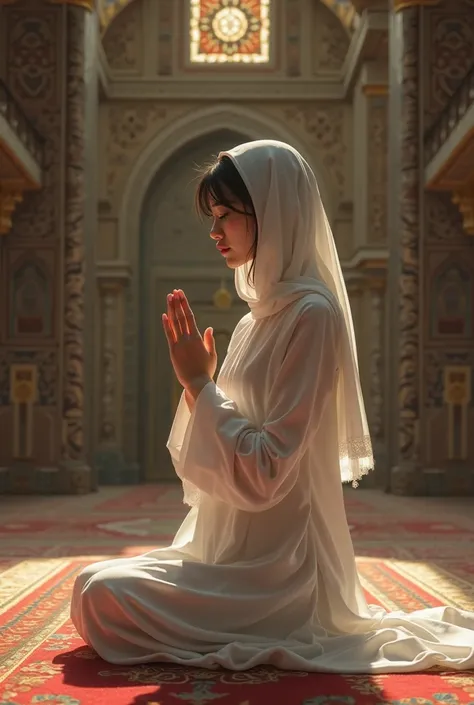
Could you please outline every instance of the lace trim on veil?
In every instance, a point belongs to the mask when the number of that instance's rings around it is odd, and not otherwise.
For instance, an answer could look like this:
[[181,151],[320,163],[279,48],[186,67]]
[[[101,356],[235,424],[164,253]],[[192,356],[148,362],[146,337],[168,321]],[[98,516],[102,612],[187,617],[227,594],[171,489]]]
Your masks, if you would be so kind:
[[360,479],[374,469],[374,460],[371,439],[369,435],[357,438],[352,438],[339,444],[339,453],[341,476],[343,482],[351,482],[354,488],[358,487]]

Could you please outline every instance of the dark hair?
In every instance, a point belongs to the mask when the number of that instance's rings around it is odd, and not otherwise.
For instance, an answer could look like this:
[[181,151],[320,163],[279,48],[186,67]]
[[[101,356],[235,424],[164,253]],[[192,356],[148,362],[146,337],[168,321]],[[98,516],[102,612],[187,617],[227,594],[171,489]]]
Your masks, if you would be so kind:
[[[195,204],[198,215],[212,217],[211,201],[224,206],[235,212],[255,217],[255,230],[254,241],[248,254],[253,260],[247,278],[248,283],[254,283],[254,274],[258,240],[258,227],[255,210],[250,194],[243,180],[233,162],[229,157],[224,156],[204,168],[201,172],[199,181],[195,196]],[[244,210],[238,210],[229,198],[229,194],[244,205]]]

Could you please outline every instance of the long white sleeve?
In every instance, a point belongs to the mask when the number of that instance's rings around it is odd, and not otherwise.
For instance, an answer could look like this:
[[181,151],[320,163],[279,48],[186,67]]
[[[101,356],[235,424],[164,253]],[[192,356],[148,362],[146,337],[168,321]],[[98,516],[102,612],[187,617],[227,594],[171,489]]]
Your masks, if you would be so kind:
[[268,398],[266,419],[260,430],[240,413],[235,403],[214,383],[209,383],[200,393],[189,419],[182,418],[182,423],[187,423],[182,446],[173,456],[179,476],[193,484],[200,490],[235,507],[248,511],[261,511],[276,505],[292,488],[296,481],[300,459],[317,429],[328,399],[335,389],[339,322],[334,310],[325,300],[306,308],[297,323],[281,367],[272,384]]

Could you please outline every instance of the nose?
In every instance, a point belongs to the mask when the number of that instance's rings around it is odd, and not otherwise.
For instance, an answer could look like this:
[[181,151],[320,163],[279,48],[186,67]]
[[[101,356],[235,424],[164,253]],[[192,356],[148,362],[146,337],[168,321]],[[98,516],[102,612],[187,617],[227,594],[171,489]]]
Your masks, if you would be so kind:
[[223,233],[223,231],[218,219],[214,217],[210,233],[210,237],[214,239],[214,240],[218,240],[222,237]]

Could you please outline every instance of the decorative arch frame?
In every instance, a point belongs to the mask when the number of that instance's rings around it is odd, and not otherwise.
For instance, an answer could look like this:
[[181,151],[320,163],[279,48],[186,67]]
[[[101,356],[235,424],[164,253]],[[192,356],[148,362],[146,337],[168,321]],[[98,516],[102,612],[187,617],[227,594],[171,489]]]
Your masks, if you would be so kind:
[[170,158],[188,143],[222,129],[228,129],[248,136],[249,140],[267,138],[290,143],[306,158],[317,178],[322,198],[330,221],[335,211],[336,199],[330,176],[323,164],[296,135],[291,132],[281,123],[249,108],[231,104],[219,104],[188,113],[159,132],[141,152],[133,165],[122,195],[119,217],[118,259],[129,262],[133,268],[138,256],[140,222],[143,204],[150,185],[156,175]]
[[[319,0],[331,10],[340,21],[348,32],[353,33],[358,26],[360,18],[351,0]],[[100,0],[99,5],[99,14],[102,33],[103,35],[119,13],[135,0]]]
[[140,393],[138,377],[139,363],[139,352],[137,344],[139,337],[139,271],[142,211],[148,191],[155,177],[171,158],[189,143],[223,129],[237,132],[250,140],[264,137],[290,143],[307,158],[319,182],[322,195],[330,221],[337,205],[337,194],[329,173],[315,155],[311,155],[307,145],[303,143],[281,123],[253,110],[233,104],[219,104],[188,113],[172,124],[161,130],[155,136],[135,159],[121,197],[121,207],[118,214],[119,223],[117,264],[129,272],[129,287],[124,299],[123,362],[123,376],[128,380],[128,387],[125,391],[127,403],[122,399],[123,416],[121,421],[123,430],[124,450],[128,462],[139,464],[139,405]]

